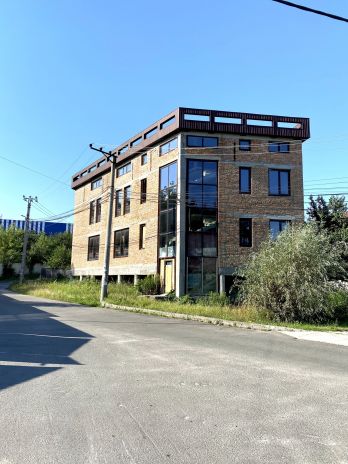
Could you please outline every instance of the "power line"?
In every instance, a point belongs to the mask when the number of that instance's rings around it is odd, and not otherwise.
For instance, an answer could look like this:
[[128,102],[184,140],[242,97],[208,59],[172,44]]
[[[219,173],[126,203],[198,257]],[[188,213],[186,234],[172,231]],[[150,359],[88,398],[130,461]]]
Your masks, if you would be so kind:
[[284,0],[272,0],[278,3],[284,4],[284,5],[296,8],[305,11],[309,12],[328,17],[332,19],[339,20],[339,21],[348,22],[348,19],[340,16],[329,13],[319,10],[308,7]]
[[0,155],[0,158],[5,160],[13,164],[39,175],[46,178],[62,184],[66,186],[70,187],[70,185],[58,179],[56,179],[39,171],[36,170],[22,164],[14,161],[5,157]]

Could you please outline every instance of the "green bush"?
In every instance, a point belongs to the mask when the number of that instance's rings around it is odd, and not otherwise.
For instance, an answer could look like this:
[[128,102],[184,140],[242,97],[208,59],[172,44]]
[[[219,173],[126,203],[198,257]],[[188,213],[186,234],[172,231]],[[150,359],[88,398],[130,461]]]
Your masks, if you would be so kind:
[[337,291],[332,291],[328,293],[328,305],[331,309],[332,315],[332,319],[340,323],[348,322],[348,292],[344,290],[335,290]]
[[138,282],[137,287],[138,291],[142,294],[147,295],[152,295],[159,294],[160,292],[161,284],[159,275],[151,275],[145,277]]
[[209,292],[209,294],[208,295],[197,298],[196,303],[205,306],[222,306],[220,307],[228,306],[230,303],[229,298],[224,294],[222,295],[216,292]]
[[179,305],[189,305],[194,304],[194,299],[188,295],[184,295],[180,297],[179,297],[177,301]]
[[264,243],[258,253],[254,254],[245,267],[243,275],[244,279],[241,284],[240,299],[244,304],[271,311],[275,320],[293,322],[301,322],[320,323],[332,320],[334,316],[334,311],[332,305],[328,304],[328,295],[332,289],[329,283],[329,276],[334,271],[342,268],[342,261],[338,247],[332,245],[326,232],[318,232],[315,227],[308,225],[289,228],[278,236],[276,240],[270,240]]

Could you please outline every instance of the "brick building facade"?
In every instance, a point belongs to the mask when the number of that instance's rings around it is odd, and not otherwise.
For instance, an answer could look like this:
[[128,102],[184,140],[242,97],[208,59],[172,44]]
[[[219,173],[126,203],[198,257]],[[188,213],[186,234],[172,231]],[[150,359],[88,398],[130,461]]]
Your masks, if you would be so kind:
[[[164,291],[174,290],[178,296],[187,293],[195,295],[217,290],[224,291],[230,284],[232,274],[270,233],[274,236],[291,222],[303,222],[303,208],[302,142],[309,138],[309,120],[305,118],[263,115],[183,108],[179,108],[113,150],[117,156],[110,262],[110,276],[136,281],[141,276],[160,273]],[[73,276],[102,275],[110,181],[110,163],[102,158],[73,176],[72,187],[75,191],[75,216],[72,261]]]

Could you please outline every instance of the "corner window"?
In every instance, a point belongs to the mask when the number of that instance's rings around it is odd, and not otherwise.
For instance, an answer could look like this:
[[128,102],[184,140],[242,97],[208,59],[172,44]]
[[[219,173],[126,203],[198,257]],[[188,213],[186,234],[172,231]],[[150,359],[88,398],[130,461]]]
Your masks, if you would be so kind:
[[239,189],[240,193],[249,194],[251,193],[251,168],[247,167],[240,167],[239,170]]
[[120,230],[114,232],[114,258],[121,257],[127,257],[128,255],[129,243],[129,230],[128,228]]
[[168,153],[170,151],[176,149],[178,145],[178,141],[176,137],[168,142],[160,146],[160,156],[161,156]]
[[277,238],[277,236],[291,224],[291,221],[287,220],[270,220],[269,223],[269,228],[271,237],[273,240]]
[[268,151],[272,153],[286,153],[290,152],[290,144],[285,142],[276,142],[270,141],[268,144]]
[[120,177],[130,172],[131,172],[131,163],[128,163],[117,169],[117,177]]
[[240,218],[239,222],[240,236],[240,247],[251,247],[252,245],[252,219],[250,218]]
[[101,236],[97,235],[88,238],[88,252],[87,259],[88,261],[97,260],[99,259],[99,241],[100,237]]
[[102,186],[102,178],[99,178],[91,182],[91,190],[93,190]]
[[278,196],[290,196],[290,170],[285,170],[269,169],[269,195]]
[[190,147],[217,147],[218,145],[218,138],[216,137],[210,137],[198,136],[188,135],[186,141],[187,146]]
[[175,162],[160,168],[160,189],[159,194],[160,200],[159,211],[160,209],[159,222],[159,257],[171,257],[176,255],[176,212],[177,190],[177,163]]
[[146,202],[147,194],[147,179],[145,178],[146,179],[141,179],[140,192],[140,203],[142,204]]
[[239,142],[239,150],[242,151],[251,151],[251,141],[249,140],[240,139]]

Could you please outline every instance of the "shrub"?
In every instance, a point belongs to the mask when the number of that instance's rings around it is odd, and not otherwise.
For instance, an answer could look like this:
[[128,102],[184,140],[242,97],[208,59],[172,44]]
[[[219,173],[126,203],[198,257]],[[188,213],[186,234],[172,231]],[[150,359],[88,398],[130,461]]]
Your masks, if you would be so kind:
[[337,290],[329,292],[327,297],[328,301],[328,305],[332,312],[332,316],[333,320],[337,321],[337,323],[341,323],[348,322],[348,292],[344,290]]
[[194,304],[194,299],[188,295],[184,295],[180,297],[179,297],[177,302],[181,305],[189,305]]
[[229,304],[229,298],[224,294],[222,295],[216,292],[209,292],[209,294],[208,295],[197,298],[196,302],[201,305],[208,306],[221,306],[221,307],[230,305]]
[[262,245],[260,251],[251,257],[244,270],[244,280],[241,284],[240,300],[244,303],[271,311],[276,320],[294,322],[304,322],[319,323],[328,321],[334,317],[332,305],[328,304],[328,295],[330,291],[329,276],[333,271],[341,269],[341,263],[340,250],[331,244],[329,237],[325,232],[318,232],[313,226],[304,225],[289,228],[278,236],[276,240],[269,240]]
[[140,293],[146,295],[152,295],[159,294],[161,286],[160,278],[159,275],[151,275],[145,277],[138,282],[137,287]]

